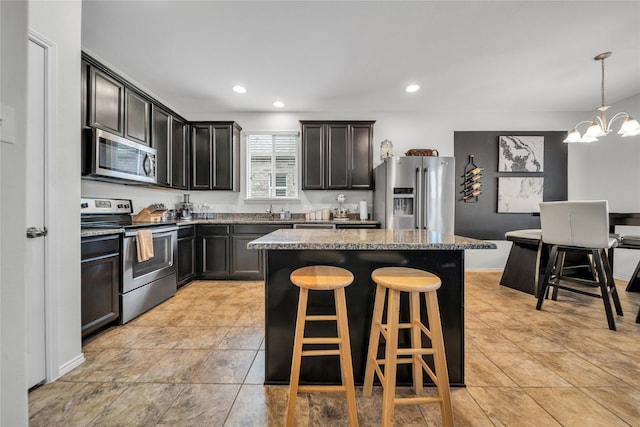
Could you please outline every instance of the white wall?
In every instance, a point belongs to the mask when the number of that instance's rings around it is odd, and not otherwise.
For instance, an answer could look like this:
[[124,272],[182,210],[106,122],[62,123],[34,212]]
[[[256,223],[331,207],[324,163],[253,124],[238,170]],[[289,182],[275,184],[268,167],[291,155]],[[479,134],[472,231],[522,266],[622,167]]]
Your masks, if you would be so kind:
[[26,207],[24,194],[25,186],[26,98],[27,52],[27,3],[0,1],[0,99],[2,107],[0,114],[3,119],[0,141],[0,351],[0,426],[28,426],[28,413],[26,363],[26,342],[25,289],[23,285],[25,278],[25,234],[26,226],[23,214]]
[[80,102],[81,1],[29,1],[29,28],[56,44],[57,67],[56,71],[57,83],[53,89],[57,95],[55,136],[55,157],[48,175],[53,223],[55,227],[50,228],[49,237],[54,245],[55,259],[55,267],[50,281],[55,283],[58,316],[55,320],[55,329],[53,334],[57,343],[58,374],[62,374],[81,359],[80,268],[79,200],[80,196],[80,137],[81,121]]

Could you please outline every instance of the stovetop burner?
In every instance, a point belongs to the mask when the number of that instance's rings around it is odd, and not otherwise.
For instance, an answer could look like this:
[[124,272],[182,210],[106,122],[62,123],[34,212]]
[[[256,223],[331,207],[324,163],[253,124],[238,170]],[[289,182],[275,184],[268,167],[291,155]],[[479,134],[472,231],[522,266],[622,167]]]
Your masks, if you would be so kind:
[[141,223],[132,223],[132,216],[133,211],[131,200],[123,199],[109,199],[87,198],[81,198],[81,228],[90,229],[123,228],[128,230],[141,228],[165,226],[170,225],[177,225],[176,221]]

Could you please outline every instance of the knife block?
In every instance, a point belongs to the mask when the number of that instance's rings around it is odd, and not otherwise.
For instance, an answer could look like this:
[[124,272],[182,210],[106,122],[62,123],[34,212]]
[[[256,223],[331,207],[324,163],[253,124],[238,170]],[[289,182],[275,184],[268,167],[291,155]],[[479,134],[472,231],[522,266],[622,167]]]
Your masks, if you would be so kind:
[[163,212],[164,214],[165,210],[160,210],[152,211],[147,208],[143,208],[140,212],[132,217],[132,221],[135,223],[147,223],[151,222],[153,223],[158,222],[162,222]]

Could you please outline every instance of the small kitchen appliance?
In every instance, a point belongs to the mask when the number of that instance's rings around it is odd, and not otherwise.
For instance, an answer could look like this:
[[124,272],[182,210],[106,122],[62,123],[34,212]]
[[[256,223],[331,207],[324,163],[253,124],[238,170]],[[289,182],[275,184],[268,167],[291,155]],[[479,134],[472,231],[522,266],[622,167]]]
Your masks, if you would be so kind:
[[178,209],[180,217],[183,220],[191,220],[192,218],[193,207],[193,203],[190,202],[190,195],[188,194],[184,194],[184,200],[183,202],[178,204]]

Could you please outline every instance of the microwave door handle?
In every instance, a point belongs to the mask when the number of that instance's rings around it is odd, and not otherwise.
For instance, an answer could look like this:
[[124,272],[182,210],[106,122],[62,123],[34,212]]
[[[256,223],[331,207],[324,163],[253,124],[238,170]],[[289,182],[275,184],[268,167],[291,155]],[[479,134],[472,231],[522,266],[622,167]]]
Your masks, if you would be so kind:
[[147,176],[150,176],[153,169],[153,163],[151,157],[148,153],[146,153],[143,162],[142,166],[144,171]]

